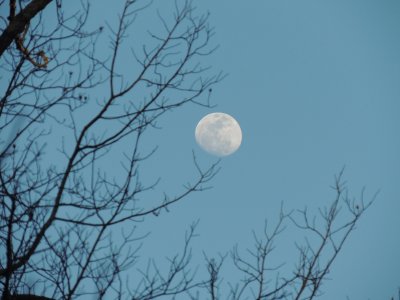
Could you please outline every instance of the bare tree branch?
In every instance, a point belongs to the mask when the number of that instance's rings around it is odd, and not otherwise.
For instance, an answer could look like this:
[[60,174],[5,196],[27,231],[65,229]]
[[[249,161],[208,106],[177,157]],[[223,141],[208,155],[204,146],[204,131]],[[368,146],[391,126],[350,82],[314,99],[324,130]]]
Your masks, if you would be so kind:
[[[1,67],[7,83],[0,96],[0,130],[9,134],[0,137],[0,246],[8,250],[0,256],[0,280],[4,299],[26,292],[30,276],[37,278],[34,287],[43,289],[46,295],[59,299],[72,299],[94,295],[103,298],[126,295],[126,282],[121,275],[135,263],[144,235],[137,234],[136,225],[145,219],[152,218],[170,210],[174,204],[187,198],[191,193],[207,189],[210,181],[218,171],[217,163],[205,168],[200,167],[194,157],[194,167],[198,176],[172,197],[166,192],[145,201],[147,193],[157,187],[157,183],[145,184],[141,179],[139,170],[143,161],[150,158],[152,153],[142,154],[142,137],[156,126],[156,121],[166,113],[187,104],[209,106],[208,90],[223,78],[223,74],[210,74],[210,68],[200,65],[201,57],[212,53],[215,48],[209,45],[213,33],[208,24],[208,15],[197,16],[189,1],[176,4],[174,18],[163,17],[160,21],[165,31],[149,34],[149,46],[132,44],[131,61],[136,62],[133,72],[121,75],[126,57],[121,58],[121,52],[126,50],[125,39],[138,13],[142,13],[150,5],[128,0],[123,7],[116,26],[109,25],[110,59],[105,59],[97,54],[99,39],[107,29],[101,24],[97,30],[87,30],[86,25],[90,7],[83,2],[80,11],[72,12],[57,4],[57,23],[53,28],[44,25],[46,14],[40,13],[25,22],[24,31],[16,31],[16,35],[23,35],[25,48],[32,54],[46,48],[46,69],[39,68],[20,50],[7,46],[9,50],[3,53]],[[14,17],[14,1],[10,1],[11,23],[16,22],[25,14],[44,1],[32,1]],[[117,178],[107,174],[106,170],[109,160],[119,161]],[[184,252],[184,261],[172,261],[178,275],[185,271],[188,260]],[[57,157],[57,164],[46,160],[47,156]],[[159,291],[160,295],[171,292],[170,287]],[[89,291],[81,288],[86,284],[93,286]],[[182,292],[190,286],[183,285]],[[98,100],[99,94],[106,95]]]
[[[14,13],[10,13],[9,23],[0,36],[0,58],[4,52],[20,34],[22,34],[29,23],[36,15],[46,8],[46,6],[53,0],[32,0],[28,5],[21,10],[18,14],[14,16]],[[14,11],[15,13],[15,0],[14,2]],[[10,10],[12,6],[11,4]]]

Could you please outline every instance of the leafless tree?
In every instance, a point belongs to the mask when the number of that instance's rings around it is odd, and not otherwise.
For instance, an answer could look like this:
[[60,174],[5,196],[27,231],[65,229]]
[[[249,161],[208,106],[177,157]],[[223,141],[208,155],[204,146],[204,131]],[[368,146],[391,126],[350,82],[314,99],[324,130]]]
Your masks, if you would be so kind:
[[[195,224],[189,228],[180,252],[168,260],[168,268],[160,269],[156,260],[150,260],[144,269],[140,270],[132,282],[127,278],[126,271],[138,261],[140,246],[146,236],[135,231],[139,222],[157,216],[192,193],[203,190],[219,169],[216,163],[204,169],[194,160],[194,168],[198,176],[177,195],[165,196],[157,201],[147,199],[148,191],[156,187],[156,183],[145,184],[139,176],[139,168],[152,152],[143,153],[143,136],[155,126],[158,118],[174,109],[189,104],[208,106],[211,87],[223,78],[222,74],[214,74],[200,64],[203,58],[215,50],[209,43],[214,31],[208,26],[208,15],[197,15],[190,2],[176,2],[173,17],[157,15],[161,27],[143,40],[127,41],[136,25],[135,18],[149,8],[150,2],[126,0],[117,21],[89,25],[90,9],[88,2],[73,11],[63,1],[39,0],[24,1],[0,0],[2,11],[0,17],[0,236],[0,281],[3,299],[33,299],[33,293],[44,295],[53,299],[74,299],[92,297],[99,299],[131,299],[140,300],[181,297],[195,299],[313,299],[318,296],[334,261],[351,233],[371,202],[351,200],[339,175],[335,183],[336,197],[329,207],[321,210],[319,221],[310,216],[307,210],[286,213],[282,208],[277,225],[271,229],[266,225],[263,238],[256,236],[254,248],[243,255],[237,246],[231,253],[232,263],[243,278],[224,289],[222,269],[228,259],[224,256],[214,259],[206,257],[206,276],[198,279],[190,264],[192,257],[190,242],[195,234]],[[282,265],[271,265],[269,258],[280,235],[288,222],[311,236],[297,246],[299,260],[292,273],[285,275],[280,274]],[[107,170],[110,160],[121,163],[117,177]],[[126,73],[123,64],[132,63],[131,72]],[[348,214],[339,214],[343,205]],[[106,56],[100,49],[110,49]]]
[[[326,280],[334,262],[361,217],[374,201],[376,194],[368,201],[364,201],[364,191],[358,199],[350,197],[345,183],[342,178],[343,170],[336,179],[333,188],[335,192],[334,200],[326,207],[319,210],[319,216],[311,215],[307,209],[286,213],[282,207],[277,224],[270,228],[266,222],[262,238],[254,234],[255,243],[253,248],[247,250],[247,254],[241,254],[237,246],[231,253],[232,261],[238,272],[243,277],[236,283],[228,282],[229,292],[225,298],[232,300],[249,299],[266,300],[289,299],[314,299],[323,294],[321,287]],[[282,267],[288,262],[284,261],[278,262],[270,257],[277,244],[277,239],[283,232],[287,225],[287,221],[304,234],[305,239],[295,245],[298,253],[298,263],[286,274],[281,272]],[[224,289],[221,285],[220,277],[218,273],[224,259],[208,260],[209,278],[205,286],[210,295],[210,299],[221,299],[219,291]],[[192,299],[201,299],[194,296],[189,292]]]
[[[101,299],[110,291],[117,298],[149,299],[159,295],[177,294],[191,287],[192,279],[186,270],[190,254],[188,243],[193,233],[192,228],[187,238],[182,256],[171,259],[169,272],[164,276],[158,269],[150,279],[151,269],[147,272],[142,284],[132,291],[121,289],[125,283],[120,274],[135,262],[142,237],[134,231],[138,222],[157,215],[193,192],[200,191],[218,170],[215,164],[203,170],[195,161],[194,168],[198,174],[197,179],[175,196],[166,195],[158,201],[140,201],[155,184],[144,185],[139,176],[139,165],[153,153],[141,153],[142,136],[156,124],[159,117],[175,108],[188,104],[208,106],[210,87],[222,79],[222,74],[210,74],[209,68],[201,65],[201,59],[214,51],[209,42],[213,33],[208,24],[208,15],[197,15],[190,2],[175,3],[173,17],[158,15],[160,30],[150,33],[145,43],[135,40],[133,45],[126,43],[137,15],[145,10],[152,3],[132,0],[125,1],[117,23],[99,23],[95,29],[87,23],[90,12],[89,2],[71,11],[64,1],[49,1],[34,0],[30,1],[2,0],[1,6],[9,5],[9,12],[1,17],[1,44],[0,153],[0,276],[3,298],[7,299],[19,293],[31,293],[33,289],[54,299],[73,299],[92,294]],[[121,162],[117,177],[105,171],[110,160]],[[123,66],[128,59],[131,66],[131,73],[125,74]],[[98,49],[107,47],[111,49],[106,58]],[[126,150],[118,152],[122,144]]]

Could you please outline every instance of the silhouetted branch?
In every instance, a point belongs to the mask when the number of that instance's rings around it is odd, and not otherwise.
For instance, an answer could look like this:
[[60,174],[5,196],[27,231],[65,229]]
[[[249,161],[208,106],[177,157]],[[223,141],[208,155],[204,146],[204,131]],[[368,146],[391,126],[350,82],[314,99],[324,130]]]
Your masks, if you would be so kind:
[[[121,275],[136,262],[141,244],[146,235],[137,235],[136,230],[137,223],[171,209],[172,205],[187,198],[191,193],[204,190],[218,170],[217,163],[203,170],[194,159],[197,178],[176,195],[170,197],[166,191],[161,199],[148,199],[147,192],[157,187],[157,183],[144,185],[140,176],[140,165],[154,153],[141,154],[143,136],[156,125],[156,121],[163,115],[186,104],[209,105],[209,99],[203,96],[211,87],[223,78],[222,74],[208,75],[209,67],[201,66],[199,59],[215,50],[208,45],[213,34],[206,16],[196,16],[190,2],[177,3],[174,19],[160,18],[164,33],[150,33],[148,46],[135,43],[132,47],[132,62],[136,64],[129,73],[124,74],[126,39],[138,13],[142,13],[149,5],[130,0],[124,2],[117,24],[88,31],[86,23],[89,15],[89,5],[84,3],[78,11],[71,12],[56,2],[57,23],[45,27],[46,12],[39,13],[51,1],[32,1],[18,12],[15,1],[10,0],[10,22],[2,35],[3,39],[13,36],[11,42],[1,41],[3,47],[1,67],[5,85],[0,97],[0,197],[2,205],[0,213],[0,244],[6,251],[0,254],[0,281],[5,299],[24,290],[31,275],[38,279],[33,286],[42,288],[49,297],[60,299],[70,299],[90,295],[107,299],[108,292],[121,298],[126,284]],[[104,59],[95,51],[100,47],[99,39],[105,31],[109,32],[111,48],[109,59]],[[188,254],[184,253],[183,261],[171,261],[177,275],[186,270]],[[119,162],[112,166],[119,176],[114,176],[108,170],[111,161]],[[44,52],[42,64],[34,59],[35,54]],[[90,290],[83,290],[82,285],[91,285]],[[11,47],[12,40],[16,40],[17,47]],[[182,292],[190,286],[185,284],[181,287]],[[170,284],[166,290],[174,290]]]
[[32,19],[39,13],[46,8],[46,6],[53,0],[33,0],[16,15],[15,16],[16,7],[16,0],[10,0],[10,10],[9,23],[0,36],[0,58],[6,49],[10,46],[13,41],[18,39],[20,35],[24,32]]
[[[351,199],[348,195],[347,189],[342,179],[343,170],[335,180],[335,197],[328,207],[319,210],[319,217],[311,216],[307,209],[286,213],[282,207],[276,225],[271,228],[266,221],[264,232],[261,238],[254,233],[254,247],[247,250],[246,254],[242,254],[237,246],[233,249],[231,256],[235,267],[243,277],[238,283],[229,282],[230,292],[227,298],[232,300],[249,299],[265,300],[276,299],[313,299],[322,294],[321,288],[335,260],[342,250],[345,243],[361,217],[374,201],[376,194],[369,202],[364,202],[364,190],[359,200]],[[278,236],[283,234],[287,221],[289,221],[304,233],[306,237],[303,243],[295,243],[299,254],[299,260],[292,273],[285,275],[282,268],[287,262],[277,263],[271,256],[275,249]],[[218,278],[218,271],[210,277]],[[201,298],[192,296],[191,299],[199,299]],[[212,270],[220,270],[220,266]]]

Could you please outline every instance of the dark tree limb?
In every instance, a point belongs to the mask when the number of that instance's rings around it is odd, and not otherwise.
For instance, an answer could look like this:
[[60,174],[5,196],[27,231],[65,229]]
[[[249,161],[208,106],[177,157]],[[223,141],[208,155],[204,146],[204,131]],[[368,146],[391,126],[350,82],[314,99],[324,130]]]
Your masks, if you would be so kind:
[[26,27],[35,16],[40,12],[45,9],[45,7],[53,0],[33,0],[14,17],[11,17],[10,23],[8,25],[1,35],[0,38],[0,58],[6,49],[11,45],[13,41],[17,39],[19,35],[23,33]]
[[[7,249],[7,253],[0,252],[0,289],[8,300],[12,295],[29,294],[43,295],[56,299],[76,299],[96,295],[97,299],[121,298],[127,296],[127,269],[137,262],[142,240],[148,235],[135,231],[138,223],[170,211],[173,206],[195,192],[204,190],[218,170],[217,163],[205,168],[199,166],[194,158],[197,176],[184,185],[180,192],[170,196],[171,191],[150,192],[156,187],[158,177],[145,184],[139,174],[140,165],[155,151],[149,149],[142,153],[142,135],[157,126],[157,118],[188,103],[210,107],[206,94],[213,85],[222,79],[222,74],[210,74],[209,67],[201,65],[201,58],[213,52],[215,48],[208,45],[214,31],[208,26],[207,15],[196,16],[190,2],[175,6],[175,14],[168,19],[159,18],[165,29],[149,35],[149,45],[135,45],[130,47],[124,43],[137,13],[148,7],[133,0],[126,0],[115,30],[110,24],[107,30],[101,23],[96,30],[86,28],[90,7],[84,2],[79,10],[70,10],[57,5],[57,23],[50,27],[46,26],[46,14],[39,13],[33,20],[25,16],[34,3],[43,3],[42,10],[49,1],[26,1],[30,4],[24,8],[15,7],[16,0],[8,0],[10,18],[6,25],[8,31],[14,27],[9,46],[2,57],[2,75],[8,84],[0,92],[0,131],[9,132],[8,138],[0,137],[0,248]],[[203,282],[193,282],[189,266],[190,254],[186,245],[182,258],[171,259],[171,274],[156,269],[154,274],[144,274],[144,283],[155,281],[153,286],[144,286],[132,291],[132,296],[150,300],[149,294],[162,296],[183,293]],[[101,46],[100,34],[108,30],[111,47],[110,58],[104,58],[95,51]],[[127,63],[127,56],[121,54],[131,47],[131,72],[123,72],[122,66]],[[35,64],[37,56],[46,64],[44,57],[38,54],[45,48],[49,63],[44,69]],[[112,157],[119,176],[109,174],[108,160]],[[59,155],[60,161],[48,164],[45,158],[51,152]],[[57,149],[45,146],[53,135],[58,142]],[[24,21],[19,30],[15,30],[18,19]],[[98,99],[99,94],[104,89],[105,98]],[[82,287],[92,284],[93,288],[88,290]],[[29,50],[26,56],[21,47]],[[55,137],[59,132],[63,132],[62,137]]]

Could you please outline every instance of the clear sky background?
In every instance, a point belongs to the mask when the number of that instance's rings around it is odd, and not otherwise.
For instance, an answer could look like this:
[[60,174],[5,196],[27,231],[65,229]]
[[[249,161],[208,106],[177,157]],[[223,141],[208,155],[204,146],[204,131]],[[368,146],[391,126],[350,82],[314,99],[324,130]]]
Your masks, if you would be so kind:
[[[164,129],[149,136],[149,142],[160,147],[148,168],[161,169],[167,183],[183,180],[190,170],[191,149],[195,150],[200,159],[206,163],[214,159],[201,151],[194,141],[194,129],[199,119],[210,111],[228,112],[240,122],[243,132],[243,144],[236,154],[221,160],[221,171],[212,183],[213,189],[194,196],[154,222],[152,239],[161,247],[172,248],[170,240],[179,242],[185,227],[194,219],[200,219],[198,247],[211,254],[224,253],[237,243],[241,249],[251,246],[251,230],[261,232],[265,218],[275,221],[282,201],[287,209],[316,208],[324,205],[335,196],[330,187],[336,174],[346,165],[344,177],[352,194],[357,197],[365,186],[367,199],[380,189],[377,200],[364,216],[333,267],[325,287],[322,299],[386,299],[395,294],[400,283],[400,139],[400,2],[387,0],[351,0],[317,1],[313,0],[215,1],[195,1],[199,10],[211,12],[211,22],[216,31],[214,42],[220,45],[218,51],[207,59],[216,70],[223,69],[229,76],[214,89],[212,99],[217,107],[210,110],[193,107],[174,112],[174,118],[168,117],[159,123]],[[296,261],[290,249],[302,238],[289,230],[281,235],[282,247],[278,248],[277,262],[286,261],[290,264]],[[168,11],[170,1],[164,1],[162,13]]]
[[[211,183],[212,189],[192,195],[166,213],[148,219],[139,226],[142,232],[152,231],[142,251],[143,256],[160,259],[181,249],[185,231],[193,221],[199,220],[198,235],[193,244],[193,265],[204,266],[202,250],[210,256],[227,253],[236,244],[243,250],[253,245],[252,230],[261,233],[266,219],[276,222],[282,202],[287,210],[309,208],[313,211],[330,203],[336,194],[330,187],[336,174],[345,166],[344,177],[351,194],[358,197],[365,186],[367,201],[380,189],[376,201],[365,214],[335,263],[324,286],[322,299],[360,299],[383,300],[395,295],[400,284],[400,16],[400,1],[396,0],[193,0],[199,14],[210,12],[210,22],[216,33],[211,43],[219,46],[217,51],[202,61],[217,72],[223,70],[229,75],[213,89],[211,100],[216,107],[209,109],[197,106],[186,106],[163,116],[158,123],[160,130],[154,129],[146,132],[144,148],[149,149],[158,146],[157,152],[142,165],[143,180],[163,179],[153,194],[155,198],[165,191],[173,195],[182,190],[182,185],[196,176],[191,154],[193,149],[203,167],[218,160],[200,149],[195,142],[194,131],[198,121],[210,112],[224,112],[234,116],[241,126],[243,134],[242,146],[238,151],[220,162],[221,170]],[[289,228],[277,240],[277,250],[273,258],[277,263],[286,262],[290,271],[297,260],[294,243],[303,241],[303,235]],[[115,23],[124,1],[91,1],[92,8],[91,23],[95,26]],[[156,28],[162,25],[156,15],[138,14],[137,26]],[[166,17],[173,13],[175,5],[173,0],[155,0],[153,4]],[[226,265],[220,272],[227,282],[232,276],[231,261],[227,258]],[[140,47],[143,39],[134,32],[124,41]],[[123,72],[130,73],[129,57],[127,57]],[[100,90],[93,93],[102,98]]]
[[[205,114],[216,111],[228,113],[235,117],[242,127],[243,139],[241,148],[233,155],[222,159],[221,170],[212,183],[213,189],[194,195],[165,214],[143,223],[142,231],[151,230],[152,234],[143,250],[150,256],[161,258],[177,250],[183,239],[184,232],[193,220],[200,220],[198,231],[199,235],[194,244],[195,264],[203,265],[200,252],[204,250],[209,256],[227,253],[236,243],[241,250],[252,246],[251,231],[262,232],[265,219],[276,221],[282,201],[288,210],[309,207],[312,211],[327,204],[335,195],[330,187],[336,174],[345,166],[344,177],[352,195],[357,197],[366,186],[366,199],[370,199],[376,191],[380,190],[377,200],[364,216],[331,270],[330,279],[323,287],[324,299],[390,299],[400,285],[400,117],[400,1],[392,0],[301,0],[251,0],[247,1],[203,0],[194,2],[198,13],[210,11],[210,21],[216,32],[212,42],[220,47],[214,54],[203,60],[217,71],[222,70],[230,75],[213,89],[212,102],[218,106],[212,109],[192,106],[177,110],[160,119],[159,126],[163,129],[150,132],[145,139],[148,147],[159,146],[158,150],[152,158],[143,165],[142,172],[150,178],[163,177],[157,192],[167,191],[174,193],[193,176],[192,149],[204,166],[217,160],[201,150],[195,143],[194,130],[198,122]],[[276,263],[287,262],[289,270],[297,260],[293,250],[295,241],[302,241],[303,236],[289,229],[282,234],[277,246]],[[170,14],[174,8],[174,1],[153,1],[163,16]],[[158,17],[137,18],[138,25],[158,26]],[[104,3],[93,7],[96,16],[104,14]],[[228,259],[221,275],[228,278],[230,270]],[[118,4],[106,8],[107,14],[117,13]]]

